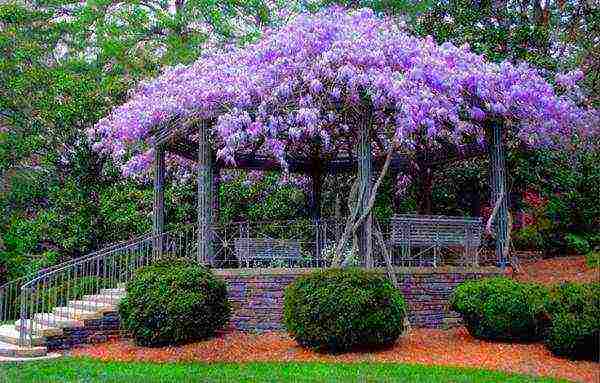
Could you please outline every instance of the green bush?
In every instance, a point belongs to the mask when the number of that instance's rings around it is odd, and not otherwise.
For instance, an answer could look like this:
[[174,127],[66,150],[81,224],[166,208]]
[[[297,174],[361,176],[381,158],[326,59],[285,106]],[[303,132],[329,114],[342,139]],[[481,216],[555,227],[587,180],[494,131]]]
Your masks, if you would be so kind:
[[600,251],[594,251],[596,252],[591,252],[586,255],[586,263],[587,267],[592,268],[600,268]]
[[284,302],[284,323],[291,336],[302,346],[325,351],[345,351],[356,346],[376,347],[393,344],[404,331],[404,320],[407,309],[403,296],[391,283],[373,272],[368,272],[357,269],[332,269],[314,272],[299,279],[286,288]]
[[583,236],[577,234],[569,233],[565,235],[565,240],[567,244],[569,250],[576,252],[578,254],[585,254],[590,253],[592,249],[591,245],[587,239]]
[[565,283],[551,290],[546,305],[546,310],[550,318],[551,322],[546,339],[546,345],[555,355],[568,357],[576,359],[587,359],[598,360],[600,356],[600,283],[585,284]]
[[477,338],[507,341],[528,341],[541,339],[547,320],[544,314],[544,305],[548,290],[542,286],[534,284],[520,283],[510,279],[500,277],[463,282],[456,288],[450,300],[450,308],[460,313],[470,334]]
[[155,346],[181,343],[208,338],[227,323],[231,314],[225,282],[215,276],[210,270],[181,261],[169,261],[139,269],[126,287],[127,295],[119,304],[119,311],[124,329],[130,333],[138,345]]

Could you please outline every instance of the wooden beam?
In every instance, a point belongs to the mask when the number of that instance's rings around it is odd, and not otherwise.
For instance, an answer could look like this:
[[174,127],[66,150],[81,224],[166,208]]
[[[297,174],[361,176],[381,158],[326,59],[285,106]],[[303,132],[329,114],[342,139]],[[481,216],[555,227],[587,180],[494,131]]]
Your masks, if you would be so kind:
[[154,192],[153,211],[153,217],[154,255],[158,257],[162,256],[163,247],[164,219],[165,215],[164,208],[164,192],[165,168],[165,152],[164,147],[160,146],[155,148],[154,157],[154,179],[153,188]]
[[209,130],[206,123],[201,123],[199,128],[198,155],[197,159],[198,163],[198,175],[197,179],[198,187],[198,205],[197,210],[198,216],[197,253],[197,260],[200,264],[207,265],[211,265],[213,261],[212,232],[212,222],[213,192],[214,184],[213,180],[214,176],[213,172],[214,170],[213,158],[210,147],[209,138]]
[[[453,162],[485,155],[489,152],[486,145],[476,144],[467,144],[457,148],[443,148],[427,155],[426,164],[433,169],[439,169]],[[216,159],[216,164],[221,168],[226,168],[267,171],[282,171],[281,163],[271,157],[263,155],[245,154],[236,155],[235,164],[227,163],[221,159]],[[355,172],[359,163],[356,157],[347,157],[345,158],[322,161],[319,165],[322,174],[335,174]],[[196,162],[198,158],[198,143],[181,139],[176,142],[166,146],[166,150],[185,159]],[[314,159],[309,158],[290,157],[286,158],[288,165],[288,170],[293,173],[311,174],[315,165]],[[405,173],[409,170],[409,157],[397,154],[393,156],[389,167],[390,171]],[[374,170],[381,169],[385,160],[384,156],[372,157]]]
[[[236,156],[234,164],[228,163],[220,159],[216,159],[216,164],[219,168],[270,171],[282,171],[281,163],[271,157],[263,155],[252,155],[242,154]],[[333,174],[353,172],[357,169],[358,163],[357,158],[351,157],[352,158],[337,159],[325,161],[319,164],[319,168],[322,174]],[[294,158],[288,157],[286,160],[290,172],[297,173],[311,174],[314,170],[315,164],[314,160],[306,158]],[[192,151],[184,149],[180,146],[168,145],[168,151],[183,158],[196,162],[198,157],[197,151]],[[408,161],[404,156],[395,155],[390,165],[390,169],[396,169],[400,171],[405,171],[408,167]],[[382,157],[373,158],[373,163],[375,168],[381,168],[385,159]]]

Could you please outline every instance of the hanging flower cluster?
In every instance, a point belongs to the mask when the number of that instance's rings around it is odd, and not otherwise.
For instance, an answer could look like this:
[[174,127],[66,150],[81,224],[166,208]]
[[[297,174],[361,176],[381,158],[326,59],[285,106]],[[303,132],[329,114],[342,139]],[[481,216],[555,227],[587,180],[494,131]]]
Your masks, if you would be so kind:
[[[334,156],[351,150],[358,129],[367,123],[374,141],[394,142],[398,150],[409,151],[424,143],[432,147],[441,141],[459,144],[468,140],[485,140],[484,122],[498,118],[512,135],[529,144],[552,144],[561,139],[568,140],[575,134],[588,135],[598,129],[598,111],[580,108],[567,98],[558,96],[551,85],[528,65],[494,64],[471,52],[467,46],[457,47],[449,43],[438,45],[430,38],[418,38],[403,33],[392,20],[375,16],[369,8],[355,11],[335,7],[310,15],[300,15],[283,27],[266,31],[260,42],[240,48],[207,51],[192,65],[172,68],[156,79],[140,85],[129,100],[103,119],[89,132],[96,150],[109,154],[122,166],[125,174],[135,174],[146,171],[149,165],[152,130],[158,126],[168,126],[175,120],[204,121],[211,132],[211,140],[218,157],[228,161],[235,161],[236,154],[253,148],[272,155],[284,164],[287,155],[308,154],[318,143],[320,156]],[[559,79],[560,86],[567,86],[578,79],[577,75],[565,75]]]

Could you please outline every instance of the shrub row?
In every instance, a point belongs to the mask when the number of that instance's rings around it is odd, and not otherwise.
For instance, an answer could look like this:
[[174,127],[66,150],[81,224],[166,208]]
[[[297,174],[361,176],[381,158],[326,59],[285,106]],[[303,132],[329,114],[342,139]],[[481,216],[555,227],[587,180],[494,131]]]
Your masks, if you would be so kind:
[[521,283],[510,279],[498,277],[465,282],[456,288],[450,300],[450,307],[461,314],[467,329],[474,337],[491,340],[510,341],[531,341],[544,340],[548,348],[556,355],[574,358],[598,359],[600,328],[600,283],[586,284],[567,283],[550,288],[530,283]]

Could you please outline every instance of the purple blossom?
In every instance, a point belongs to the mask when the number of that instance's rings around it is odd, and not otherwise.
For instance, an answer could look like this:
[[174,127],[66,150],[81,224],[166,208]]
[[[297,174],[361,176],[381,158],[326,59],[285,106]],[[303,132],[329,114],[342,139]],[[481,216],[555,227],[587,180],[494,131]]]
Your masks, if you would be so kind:
[[470,112],[471,116],[472,119],[476,121],[483,121],[485,118],[485,112],[478,107],[472,107]]
[[565,73],[560,73],[555,76],[555,80],[556,84],[564,88],[568,88],[576,86],[577,82],[581,81],[584,76],[583,71],[579,70],[569,72]]
[[[128,176],[147,172],[150,167],[148,152],[153,140],[149,134],[154,127],[188,119],[211,121],[211,143],[219,158],[233,163],[236,153],[252,151],[256,142],[265,141],[262,149],[285,164],[286,155],[303,154],[306,144],[313,144],[317,135],[323,144],[323,154],[334,153],[348,142],[340,137],[357,130],[361,123],[355,118],[373,112],[372,136],[385,136],[399,144],[401,150],[412,150],[423,135],[433,143],[440,138],[450,138],[458,144],[468,140],[486,140],[481,124],[491,116],[502,118],[517,137],[530,144],[543,145],[576,135],[590,137],[598,135],[600,116],[596,110],[583,108],[560,94],[531,67],[504,62],[499,64],[486,62],[482,56],[472,53],[467,46],[457,47],[450,43],[438,46],[432,38],[423,39],[403,33],[392,19],[377,17],[369,9],[354,11],[333,7],[317,13],[298,15],[280,29],[265,29],[262,40],[246,46],[208,49],[194,64],[167,69],[157,79],[138,85],[126,103],[116,108],[87,133],[95,150],[109,154]],[[557,75],[556,83],[560,88],[573,87],[582,77],[581,72]],[[173,161],[168,166],[189,167],[190,163]]]
[[322,92],[324,88],[322,83],[317,79],[315,79],[311,81],[310,86],[310,91],[313,93],[318,94]]

